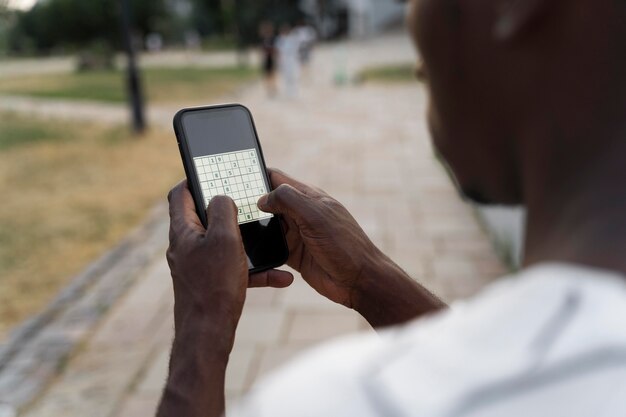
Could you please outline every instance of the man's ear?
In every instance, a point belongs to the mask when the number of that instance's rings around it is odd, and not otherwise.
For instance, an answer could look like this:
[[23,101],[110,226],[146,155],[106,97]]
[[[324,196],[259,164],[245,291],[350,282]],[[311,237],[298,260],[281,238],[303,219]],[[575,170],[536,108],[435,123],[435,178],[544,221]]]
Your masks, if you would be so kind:
[[558,0],[500,0],[495,3],[496,5],[493,34],[497,41],[505,42],[514,40],[539,21],[546,16]]

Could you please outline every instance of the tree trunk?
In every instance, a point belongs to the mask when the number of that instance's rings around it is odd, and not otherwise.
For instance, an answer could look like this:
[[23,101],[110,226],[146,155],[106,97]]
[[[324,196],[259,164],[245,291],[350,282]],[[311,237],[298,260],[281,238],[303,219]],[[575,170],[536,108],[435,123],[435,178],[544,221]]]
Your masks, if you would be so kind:
[[225,26],[224,15],[224,8],[221,0],[208,0],[208,9],[211,14],[211,18],[215,25],[216,32],[223,36],[226,30]]

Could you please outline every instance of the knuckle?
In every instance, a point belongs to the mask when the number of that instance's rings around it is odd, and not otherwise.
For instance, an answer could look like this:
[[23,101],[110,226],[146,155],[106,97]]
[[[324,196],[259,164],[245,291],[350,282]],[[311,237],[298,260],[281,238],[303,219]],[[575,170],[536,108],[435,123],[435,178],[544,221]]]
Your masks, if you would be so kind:
[[348,212],[343,204],[337,200],[327,195],[320,197],[319,202],[326,212],[332,213],[336,216],[342,216]]
[[341,208],[343,207],[338,201],[331,197],[327,195],[322,195],[324,196],[319,197],[318,201],[324,206],[328,208],[335,209]]
[[328,195],[322,188],[315,186],[309,186],[309,192],[313,195],[315,195],[319,197],[328,196]]
[[286,184],[281,184],[280,186],[276,188],[272,194],[276,202],[280,204],[284,204],[289,198],[293,196],[295,190],[290,186]]

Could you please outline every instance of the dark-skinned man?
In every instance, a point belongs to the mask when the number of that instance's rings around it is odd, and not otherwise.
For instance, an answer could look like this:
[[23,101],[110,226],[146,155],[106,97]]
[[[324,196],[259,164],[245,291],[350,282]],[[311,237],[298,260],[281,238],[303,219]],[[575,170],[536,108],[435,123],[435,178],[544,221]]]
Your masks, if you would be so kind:
[[[361,313],[380,334],[356,336],[315,350],[258,384],[232,412],[231,416],[388,416],[598,416],[615,417],[626,414],[626,57],[626,0],[414,0],[410,5],[409,26],[422,56],[430,94],[429,119],[434,144],[452,169],[465,196],[483,204],[523,204],[528,209],[524,269],[492,285],[476,297],[448,308],[426,289],[416,283],[373,245],[344,207],[318,189],[302,184],[280,171],[270,172],[275,191],[259,200],[260,209],[284,216],[291,255],[288,263],[321,295]],[[208,206],[209,225],[206,230],[200,225],[188,190],[183,182],[170,193],[172,223],[168,256],[174,282],[176,331],[168,379],[158,416],[215,417],[224,413],[224,373],[248,286],[287,287],[294,277],[276,270],[248,277],[233,201],[218,196]]]

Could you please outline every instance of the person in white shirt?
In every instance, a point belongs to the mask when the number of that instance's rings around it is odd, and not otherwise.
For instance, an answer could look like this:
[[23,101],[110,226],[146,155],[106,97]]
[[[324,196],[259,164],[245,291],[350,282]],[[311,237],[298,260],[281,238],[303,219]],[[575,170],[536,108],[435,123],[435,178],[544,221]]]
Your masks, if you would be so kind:
[[284,89],[286,96],[290,98],[295,98],[298,94],[298,90],[300,74],[300,61],[299,57],[301,44],[301,40],[298,34],[287,24],[281,25],[280,33],[276,42],[276,46],[278,53],[279,71],[283,81]]
[[304,20],[301,20],[293,30],[294,34],[298,39],[299,43],[299,60],[302,68],[306,69],[310,63],[313,49],[317,38],[317,31]]
[[[435,146],[455,174],[461,192],[469,199],[486,204],[523,204],[528,209],[524,269],[486,288],[479,296],[447,307],[376,248],[342,205],[319,189],[304,184],[275,169],[270,176],[276,190],[258,200],[261,210],[283,215],[291,254],[288,261],[319,294],[359,312],[380,334],[358,335],[315,349],[258,384],[232,411],[231,416],[480,417],[574,416],[615,417],[626,415],[626,85],[626,2],[619,0],[497,0],[469,1],[413,0],[409,13],[409,26],[420,51],[431,100],[428,117]],[[277,269],[249,276],[232,200],[216,196],[208,206],[209,227],[205,231],[198,219],[191,196],[184,181],[170,192],[171,228],[168,255],[175,292],[175,337],[167,383],[158,416],[221,416],[224,411],[224,374],[248,286],[288,286],[294,277]]]

